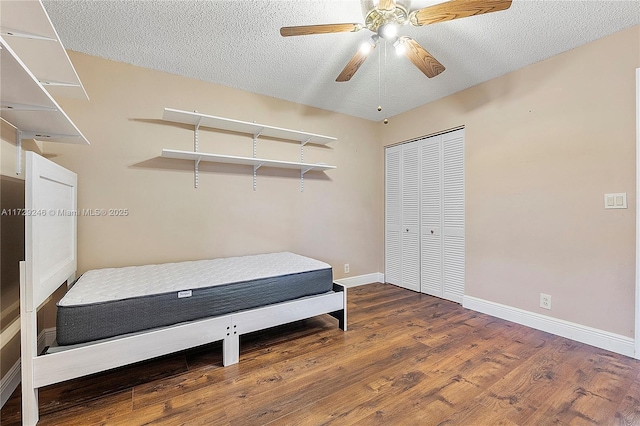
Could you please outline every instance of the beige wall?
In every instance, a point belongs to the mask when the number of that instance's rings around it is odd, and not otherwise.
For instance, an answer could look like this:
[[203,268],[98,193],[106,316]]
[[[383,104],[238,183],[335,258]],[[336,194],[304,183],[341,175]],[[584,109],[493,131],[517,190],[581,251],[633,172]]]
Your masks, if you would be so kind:
[[[229,256],[288,249],[332,263],[336,279],[343,277],[343,263],[350,263],[352,275],[383,271],[383,146],[460,125],[466,126],[467,238],[467,291],[469,295],[624,335],[633,337],[635,178],[634,68],[640,66],[639,29],[635,27],[392,118],[388,126],[194,80],[71,52],[71,57],[92,101],[61,101],[63,107],[92,143],[91,147],[46,144],[45,151],[53,160],[79,174],[79,208],[129,208],[129,217],[79,217],[79,273],[93,268]],[[303,194],[296,173],[264,169],[258,171],[257,191],[252,191],[252,170],[236,166],[201,165],[200,189],[193,189],[192,163],[158,158],[162,148],[193,149],[193,132],[185,127],[160,121],[165,106],[335,136],[339,140],[327,147],[307,146],[304,160],[338,165],[338,170],[307,176]],[[201,130],[200,151],[252,156],[250,137]],[[299,161],[299,147],[295,143],[259,140],[258,156]],[[629,210],[603,210],[604,192],[628,192]],[[541,291],[553,296],[553,311],[537,307]]]
[[[635,275],[635,69],[640,66],[640,28],[636,26],[631,28],[397,116],[383,130],[383,145],[390,144],[461,125],[466,126],[466,291],[468,295],[616,333],[633,338]],[[603,193],[627,192],[629,207],[625,210],[604,210]],[[539,308],[539,293],[552,295],[552,311]]]
[[[92,146],[46,144],[45,151],[56,162],[79,174],[79,208],[127,208],[128,217],[78,217],[78,273],[96,268],[198,259],[278,251],[291,251],[321,259],[333,265],[335,278],[344,277],[343,264],[350,263],[351,276],[381,271],[383,263],[383,151],[380,147],[375,123],[208,83],[71,52],[70,56],[90,97],[90,101],[65,101],[60,103],[90,141]],[[325,174],[310,173],[305,176],[304,192],[300,192],[299,172],[276,169],[260,169],[254,192],[251,167],[200,163],[200,187],[194,190],[193,162],[158,158],[163,148],[193,150],[193,129],[160,121],[165,106],[337,137],[337,141],[326,146],[307,145],[304,149],[304,162],[322,162],[338,166]],[[235,155],[252,156],[253,148],[251,136],[200,130],[199,151]],[[295,142],[258,140],[258,157],[300,161],[300,144]]]

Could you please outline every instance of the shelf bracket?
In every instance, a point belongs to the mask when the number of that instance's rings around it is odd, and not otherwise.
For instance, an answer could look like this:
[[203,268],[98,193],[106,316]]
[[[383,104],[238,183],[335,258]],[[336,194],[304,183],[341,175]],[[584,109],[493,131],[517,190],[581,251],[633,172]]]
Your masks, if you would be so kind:
[[198,137],[200,124],[202,117],[199,117],[195,125],[194,130],[194,151],[197,152],[198,152]]
[[18,129],[16,129],[16,175],[20,175],[22,172],[21,168],[22,164],[22,131]]
[[40,40],[51,41],[57,42],[58,40],[54,38],[44,36],[32,33],[18,31],[5,27],[0,30],[0,35],[5,36],[9,36],[21,38]]
[[73,87],[81,87],[81,84],[62,82],[58,81],[46,80],[40,80],[40,83],[45,86],[52,86]]
[[[256,191],[257,183],[257,170],[265,163],[260,163],[253,166],[253,190]],[[254,157],[255,159],[255,154]]]
[[301,191],[299,192],[304,192],[304,174],[309,171],[313,169],[313,167],[309,166],[311,167],[306,167],[301,169]]
[[[257,139],[261,134],[264,130],[264,126],[257,131],[253,134],[253,158],[257,158]],[[257,170],[264,164],[262,163],[253,166],[253,190],[256,191],[257,183]]]
[[18,111],[58,111],[58,109],[54,107],[42,106],[25,104],[21,104],[8,102],[3,102],[0,108],[1,110]]
[[303,140],[301,140],[301,162],[304,162],[304,146],[313,138],[310,136]]
[[199,182],[199,164],[202,158],[202,156],[199,156],[195,162],[194,169],[194,188],[198,188]]
[[257,132],[253,134],[253,157],[256,158],[257,156],[257,139],[261,134],[264,130],[264,128],[260,128]]
[[[199,147],[198,144],[198,140],[199,130],[200,124],[202,117],[199,117],[195,125],[194,130],[194,152],[198,152]],[[194,188],[198,188],[199,182],[199,164],[201,160],[202,156],[199,156],[194,165]]]

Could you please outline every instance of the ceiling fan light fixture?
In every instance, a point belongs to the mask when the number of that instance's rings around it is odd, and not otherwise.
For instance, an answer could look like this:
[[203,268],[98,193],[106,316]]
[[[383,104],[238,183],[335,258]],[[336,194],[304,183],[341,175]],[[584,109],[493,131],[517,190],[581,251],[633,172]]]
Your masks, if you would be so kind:
[[376,46],[378,42],[380,36],[373,34],[370,39],[366,41],[361,45],[360,50],[361,53],[366,55],[370,53]]
[[391,40],[397,37],[398,31],[398,27],[395,23],[391,22],[387,22],[379,27],[378,30],[378,35],[384,39],[387,40]]
[[404,56],[407,50],[407,47],[404,42],[403,38],[398,38],[392,44],[394,48],[397,55],[400,56]]

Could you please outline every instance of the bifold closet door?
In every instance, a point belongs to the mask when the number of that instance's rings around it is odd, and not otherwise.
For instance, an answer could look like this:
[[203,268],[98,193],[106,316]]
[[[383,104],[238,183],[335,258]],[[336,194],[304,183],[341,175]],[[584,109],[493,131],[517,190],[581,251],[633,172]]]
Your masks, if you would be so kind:
[[396,146],[385,149],[385,281],[392,284],[401,285],[401,271],[402,235],[401,231],[402,225],[402,200],[401,159],[402,146]]
[[461,303],[464,295],[465,266],[464,243],[465,206],[464,173],[464,129],[420,140],[421,175],[420,194],[421,229],[420,236],[421,260],[421,292]]
[[443,270],[442,245],[442,137],[438,135],[420,141],[421,161],[421,292],[438,297],[443,297]]
[[397,285],[416,291],[420,291],[420,252],[419,229],[419,196],[420,175],[419,147],[417,143],[411,143],[386,149],[385,158],[385,281]]
[[402,238],[401,286],[416,291],[420,291],[420,241],[419,236],[420,214],[420,154],[418,141],[402,145],[402,230],[401,228]]
[[410,289],[461,303],[464,295],[465,265],[464,223],[465,219],[464,160],[464,129],[385,149],[385,278],[387,282]]
[[464,129],[441,135],[442,139],[443,174],[443,195],[442,199],[443,207],[443,298],[457,302],[462,304],[464,293],[465,271],[465,211],[464,156]]

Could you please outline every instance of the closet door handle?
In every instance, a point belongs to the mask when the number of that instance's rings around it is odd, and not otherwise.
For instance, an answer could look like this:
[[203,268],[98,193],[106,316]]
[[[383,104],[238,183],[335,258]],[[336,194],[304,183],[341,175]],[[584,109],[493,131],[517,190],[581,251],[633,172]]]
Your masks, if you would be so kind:
[[433,234],[434,234],[434,230],[431,230],[430,233]]

